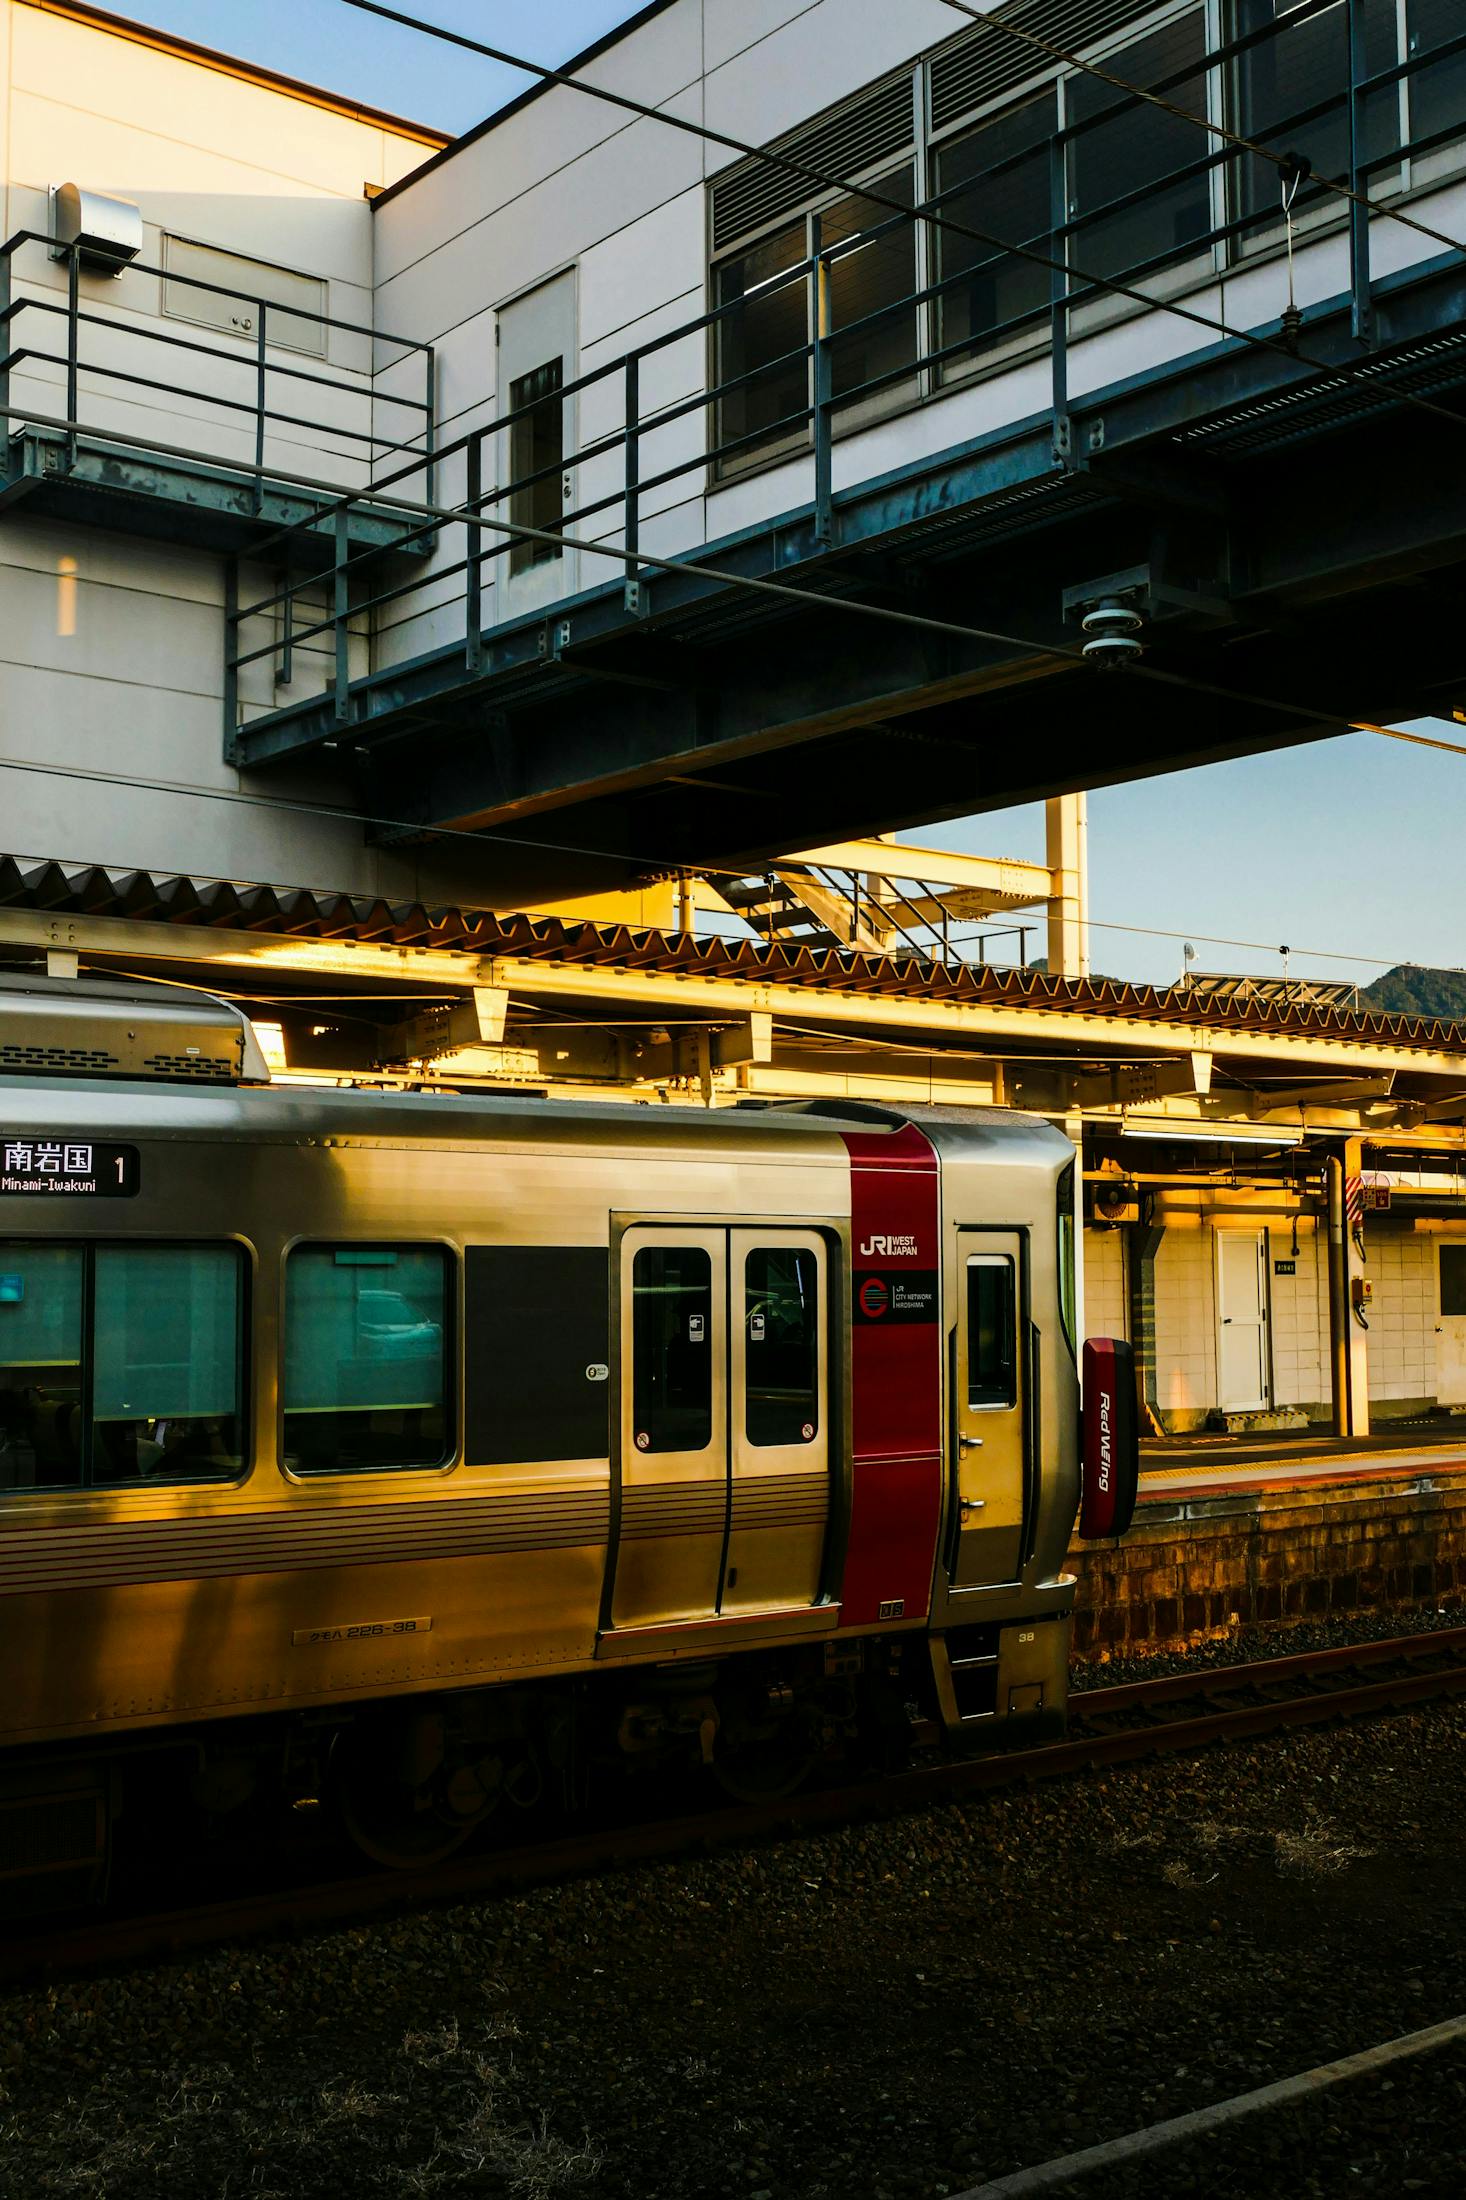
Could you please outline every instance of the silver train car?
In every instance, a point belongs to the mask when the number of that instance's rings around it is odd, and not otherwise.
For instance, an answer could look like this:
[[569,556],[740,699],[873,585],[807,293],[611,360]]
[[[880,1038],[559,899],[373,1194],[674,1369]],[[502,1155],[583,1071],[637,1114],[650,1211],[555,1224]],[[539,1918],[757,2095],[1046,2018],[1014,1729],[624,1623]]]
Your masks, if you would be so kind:
[[445,1853],[496,1808],[578,1798],[608,1765],[705,1764],[737,1794],[778,1793],[848,1743],[899,1759],[915,1704],[965,1742],[1061,1728],[1074,1583],[1064,1560],[1081,1493],[1071,1145],[1045,1122],[1004,1113],[809,1106],[696,1109],[247,1085],[249,1027],[224,1007],[199,1043],[200,998],[185,997],[175,1033],[140,1037],[143,1010],[93,983],[84,1022],[66,1047],[0,1078],[0,1601],[10,1653],[0,1709],[0,1883],[97,1886],[117,1812],[137,1814],[167,1760],[190,1807],[216,1820],[263,1798],[331,1796],[358,1844],[377,1859],[409,1863]]

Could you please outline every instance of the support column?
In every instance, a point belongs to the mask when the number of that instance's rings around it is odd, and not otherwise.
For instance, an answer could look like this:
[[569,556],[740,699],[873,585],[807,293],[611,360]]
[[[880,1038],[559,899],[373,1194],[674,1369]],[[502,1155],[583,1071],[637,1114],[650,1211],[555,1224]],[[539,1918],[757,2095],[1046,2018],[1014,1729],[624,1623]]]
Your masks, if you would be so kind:
[[1155,1260],[1164,1235],[1164,1225],[1147,1220],[1126,1226],[1127,1282],[1129,1305],[1129,1333],[1135,1359],[1141,1429],[1157,1436],[1166,1434],[1158,1409],[1155,1304]]
[[1046,803],[1046,862],[1051,875],[1051,893],[1048,901],[1047,954],[1049,973],[1072,978],[1089,975],[1087,903],[1087,799],[1083,792],[1049,799]]
[[1341,1438],[1367,1436],[1370,1432],[1367,1349],[1369,1306],[1359,1300],[1359,1288],[1368,1273],[1362,1242],[1362,1221],[1351,1229],[1347,1207],[1347,1180],[1362,1173],[1362,1141],[1346,1140],[1342,1158],[1330,1156],[1327,1162],[1332,1400],[1336,1434]]

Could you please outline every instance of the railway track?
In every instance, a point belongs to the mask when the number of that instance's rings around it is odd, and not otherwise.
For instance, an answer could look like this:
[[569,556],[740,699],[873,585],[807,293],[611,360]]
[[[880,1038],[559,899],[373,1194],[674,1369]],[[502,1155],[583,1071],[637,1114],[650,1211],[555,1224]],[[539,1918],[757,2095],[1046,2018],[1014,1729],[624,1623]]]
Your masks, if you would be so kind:
[[646,1823],[614,1825],[514,1849],[484,1850],[417,1871],[367,1872],[192,1904],[174,1911],[102,1916],[60,1925],[0,1944],[0,1981],[73,1973],[172,1955],[237,1938],[310,1929],[424,1905],[442,1905],[636,1862],[704,1852],[776,1834],[901,1813],[965,1795],[1153,1755],[1248,1739],[1287,1728],[1403,1708],[1466,1690],[1466,1627],[1410,1635],[1082,1691],[1070,1697],[1070,1734],[1060,1742],[1031,1749],[924,1764],[902,1774]]

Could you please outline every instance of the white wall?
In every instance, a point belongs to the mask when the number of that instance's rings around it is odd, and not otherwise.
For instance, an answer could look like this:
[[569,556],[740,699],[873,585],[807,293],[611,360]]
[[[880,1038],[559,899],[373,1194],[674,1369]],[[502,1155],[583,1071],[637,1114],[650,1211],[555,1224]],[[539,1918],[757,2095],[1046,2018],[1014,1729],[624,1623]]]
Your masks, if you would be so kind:
[[[429,334],[441,345],[444,440],[492,417],[504,398],[494,387],[493,324],[497,307],[555,272],[576,268],[581,300],[581,372],[607,364],[655,334],[699,316],[708,307],[706,182],[738,154],[601,105],[570,87],[551,87],[394,196],[376,212],[379,311],[396,326]],[[964,30],[938,0],[679,0],[587,66],[583,76],[760,146]],[[1190,312],[1245,329],[1278,316],[1287,300],[1286,271],[1277,253],[1193,284],[1171,313],[1104,307],[1093,334],[1071,346],[1068,383],[1075,398],[1219,342],[1220,330],[1185,317]],[[1051,396],[1047,359],[1019,359],[839,442],[835,457],[836,490],[1044,411]],[[643,546],[673,556],[810,501],[813,461],[800,457],[711,490],[700,466],[643,501]],[[378,643],[385,663],[460,637],[464,613],[459,578],[395,610]],[[701,333],[649,363],[641,410],[706,389],[706,338]],[[1347,288],[1347,245],[1343,236],[1303,237],[1295,264],[1296,299],[1304,307]],[[647,443],[642,474],[699,457],[705,416],[696,413]],[[1373,224],[1373,264],[1380,275],[1431,254],[1434,245],[1396,223]],[[580,439],[617,431],[625,419],[620,375],[580,398]],[[1466,187],[1456,183],[1421,207],[1423,218],[1454,234],[1466,227]],[[616,452],[582,469],[577,494],[586,502],[619,487],[622,460]],[[618,564],[590,553],[579,560],[578,589],[620,580]],[[585,540],[621,541],[620,512],[607,511],[574,528]],[[517,616],[513,599],[489,597],[485,623]],[[446,534],[438,564],[462,557],[462,537]]]
[[[417,890],[415,862],[368,852],[360,828],[214,798],[252,791],[222,760],[223,569],[216,556],[38,516],[20,503],[0,523],[0,849],[17,855],[401,893]],[[65,181],[139,202],[146,222],[145,258],[155,263],[165,230],[326,277],[328,313],[371,324],[374,236],[363,184],[386,185],[418,164],[432,147],[389,129],[13,0],[0,0],[0,150],[4,150],[4,233],[48,227],[47,186]],[[84,376],[82,415],[115,432],[192,443],[222,455],[252,456],[252,437],[207,404],[117,388]],[[152,328],[228,347],[228,341],[161,314],[157,277],[85,278],[85,302],[115,323],[98,341],[112,361],[167,380],[160,353],[117,332]],[[334,400],[319,400],[326,433],[281,429],[269,456],[295,472],[344,464],[328,428],[348,416]],[[38,413],[63,411],[59,369],[17,374],[12,401]],[[30,295],[64,298],[62,272],[34,245],[16,266]],[[337,341],[329,367],[367,390],[371,360],[366,346]],[[195,388],[237,394],[237,378],[194,358]],[[335,776],[289,790],[307,799],[344,800]],[[263,671],[245,679],[258,704],[272,698]],[[320,372],[325,363],[281,351],[272,356]],[[28,328],[20,317],[18,340],[62,348]],[[163,781],[166,791],[111,782]]]

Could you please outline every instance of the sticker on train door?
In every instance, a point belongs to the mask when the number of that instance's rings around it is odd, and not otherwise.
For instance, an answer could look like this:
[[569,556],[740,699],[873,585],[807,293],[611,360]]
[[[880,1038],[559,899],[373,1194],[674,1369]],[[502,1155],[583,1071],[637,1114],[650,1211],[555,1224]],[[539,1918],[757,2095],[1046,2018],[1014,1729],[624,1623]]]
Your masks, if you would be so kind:
[[690,1342],[699,1344],[705,1341],[705,1317],[700,1314],[694,1313],[689,1315],[688,1324],[688,1336]]

